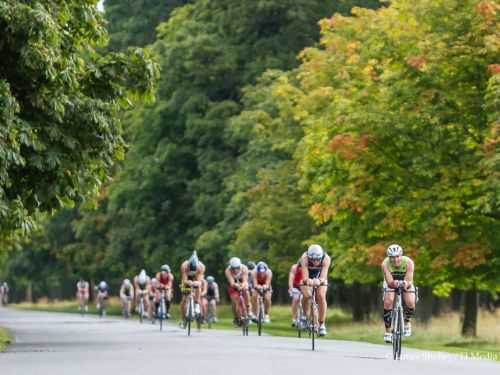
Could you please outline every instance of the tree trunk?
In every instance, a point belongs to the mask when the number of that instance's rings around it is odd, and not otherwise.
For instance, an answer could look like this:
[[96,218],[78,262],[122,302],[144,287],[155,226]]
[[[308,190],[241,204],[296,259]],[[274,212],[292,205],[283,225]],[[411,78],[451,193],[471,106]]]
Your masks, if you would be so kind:
[[363,285],[357,282],[352,285],[351,289],[352,305],[352,317],[353,321],[358,322],[364,321],[366,314],[367,304],[370,302],[366,298],[364,291]]
[[477,334],[477,326],[478,304],[478,295],[477,291],[474,287],[473,289],[465,291],[464,312],[463,318],[462,335],[464,336],[475,337]]
[[432,318],[433,308],[434,297],[432,293],[432,288],[423,286],[425,287],[419,287],[419,293],[418,312],[417,316],[419,321],[425,324],[429,324]]

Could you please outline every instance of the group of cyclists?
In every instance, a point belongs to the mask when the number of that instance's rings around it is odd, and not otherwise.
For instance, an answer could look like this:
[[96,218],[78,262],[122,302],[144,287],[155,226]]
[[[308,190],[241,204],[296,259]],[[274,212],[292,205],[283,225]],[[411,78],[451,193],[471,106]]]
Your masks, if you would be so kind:
[[[313,288],[318,309],[319,336],[327,335],[326,325],[328,276],[332,263],[331,258],[319,244],[312,244],[289,269],[288,290],[291,298],[292,326],[299,325],[297,314],[299,303],[302,302],[302,316],[309,316]],[[264,261],[243,263],[240,258],[231,257],[224,272],[228,286],[228,295],[231,301],[235,325],[241,325],[244,319],[256,320],[259,296],[263,299],[263,323],[270,323],[273,271]],[[404,305],[404,336],[411,336],[411,318],[415,315],[416,289],[413,284],[414,264],[410,258],[403,255],[403,248],[397,244],[391,244],[386,251],[386,257],[381,266],[384,279],[383,286],[383,298],[384,306],[383,317],[385,328],[384,341],[390,343],[392,339],[391,330],[392,310],[395,289],[402,288]],[[170,307],[173,296],[174,276],[168,264],[163,264],[152,279],[143,268],[132,280],[124,279],[121,285],[119,295],[124,308],[124,315],[128,317],[134,305],[137,313],[143,305],[141,314],[154,320],[158,313],[160,302],[164,299],[166,309],[164,318],[170,318]],[[188,309],[188,296],[194,301],[194,313],[203,319],[209,310],[217,322],[217,305],[220,301],[219,287],[213,276],[205,277],[206,267],[199,259],[195,250],[190,257],[180,265],[180,283],[182,298],[180,303],[182,316],[180,325],[184,328]],[[80,278],[77,284],[77,296],[86,309],[89,298],[89,283]],[[108,297],[108,284],[102,280],[96,287],[96,305],[99,310]]]
[[9,298],[9,287],[7,282],[5,281],[0,281],[0,304],[4,306],[5,306],[8,304]]

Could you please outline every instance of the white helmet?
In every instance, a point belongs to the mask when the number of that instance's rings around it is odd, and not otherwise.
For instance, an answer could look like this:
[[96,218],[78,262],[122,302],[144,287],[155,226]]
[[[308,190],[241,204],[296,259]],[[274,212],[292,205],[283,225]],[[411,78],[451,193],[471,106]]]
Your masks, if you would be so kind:
[[396,256],[402,256],[403,254],[403,249],[400,245],[396,244],[391,244],[387,249],[387,256],[391,257]]
[[157,286],[158,282],[158,281],[156,278],[152,278],[151,281],[152,286],[155,287]]
[[229,262],[229,264],[230,268],[235,269],[241,268],[241,262],[240,258],[234,257],[232,257]]
[[316,244],[313,244],[308,247],[307,254],[308,258],[312,260],[321,260],[324,256],[324,251],[322,247],[320,245]]
[[145,284],[147,282],[147,278],[146,271],[143,269],[142,269],[138,277],[138,280],[139,284]]
[[99,284],[99,288],[102,289],[106,289],[107,287],[107,283],[105,281],[101,281]]
[[129,279],[124,279],[123,283],[125,287],[130,287],[131,283]]

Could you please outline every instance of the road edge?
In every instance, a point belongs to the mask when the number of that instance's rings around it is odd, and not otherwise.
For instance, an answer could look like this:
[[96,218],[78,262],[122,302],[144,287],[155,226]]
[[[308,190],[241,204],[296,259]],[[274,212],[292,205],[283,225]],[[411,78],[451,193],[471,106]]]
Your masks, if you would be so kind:
[[7,328],[1,327],[0,328],[0,353],[4,352],[7,348],[10,343],[11,345],[12,339],[11,335]]

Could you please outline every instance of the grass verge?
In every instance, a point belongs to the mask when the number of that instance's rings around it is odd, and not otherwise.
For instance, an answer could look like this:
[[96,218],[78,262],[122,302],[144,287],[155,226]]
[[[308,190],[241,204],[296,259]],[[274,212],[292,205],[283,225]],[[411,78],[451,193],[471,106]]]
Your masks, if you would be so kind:
[[6,329],[0,328],[0,352],[6,351],[5,350],[7,346],[11,341],[10,335],[8,333]]
[[[460,354],[469,358],[484,358],[500,361],[500,312],[493,314],[481,310],[478,321],[478,338],[465,338],[459,335],[460,319],[459,314],[449,314],[433,319],[430,325],[422,325],[417,322],[413,322],[413,336],[404,339],[404,346],[421,349],[454,353]],[[332,339],[367,342],[377,344],[382,344],[383,328],[383,322],[375,321],[363,323],[353,323],[349,314],[339,309],[333,308],[328,311],[327,320],[329,327],[326,339]],[[289,306],[273,306],[271,312],[272,322],[264,326],[263,330],[267,335],[297,337],[297,332],[291,326]],[[34,304],[23,303],[14,306],[19,309],[74,313],[78,313],[78,306],[76,301],[63,301],[61,302],[45,302]],[[218,307],[219,322],[215,325],[219,329],[236,329],[232,323],[232,315],[230,306],[224,305]],[[112,297],[109,301],[108,315],[120,315],[121,311],[119,299]],[[174,320],[180,316],[178,305],[174,305],[172,309]],[[96,313],[95,306],[89,306],[89,313]],[[256,332],[256,325],[251,325],[250,332]]]

